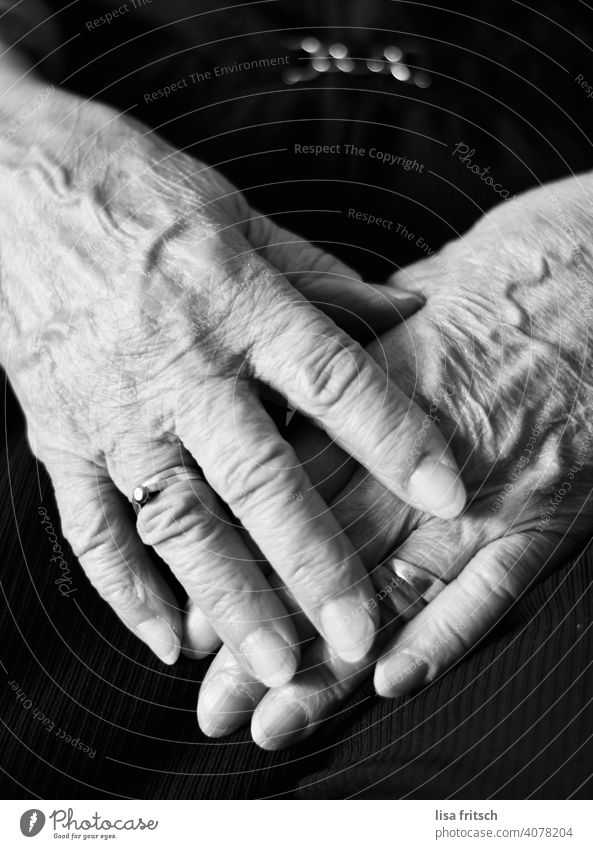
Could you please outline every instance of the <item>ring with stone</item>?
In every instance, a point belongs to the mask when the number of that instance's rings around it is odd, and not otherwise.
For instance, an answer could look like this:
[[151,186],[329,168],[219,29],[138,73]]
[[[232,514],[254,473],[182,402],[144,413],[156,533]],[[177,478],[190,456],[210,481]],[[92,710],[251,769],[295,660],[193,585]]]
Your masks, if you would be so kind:
[[180,480],[195,480],[204,482],[204,478],[197,470],[179,466],[168,470],[165,474],[156,475],[144,482],[134,487],[132,491],[131,501],[137,515],[143,506],[150,500],[172,484]]

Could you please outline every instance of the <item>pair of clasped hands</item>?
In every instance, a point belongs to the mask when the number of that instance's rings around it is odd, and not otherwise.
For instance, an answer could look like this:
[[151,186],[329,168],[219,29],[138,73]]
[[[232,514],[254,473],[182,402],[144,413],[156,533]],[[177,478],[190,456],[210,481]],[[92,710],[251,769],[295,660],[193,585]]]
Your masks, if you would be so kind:
[[[569,332],[561,334],[564,315],[554,306],[579,285],[569,264],[541,282],[542,255],[555,233],[542,231],[548,202],[537,191],[494,211],[439,255],[397,272],[385,286],[365,284],[353,270],[250,208],[244,196],[213,168],[177,150],[145,127],[104,107],[58,91],[31,123],[22,126],[2,153],[5,198],[0,214],[7,313],[12,330],[1,356],[27,417],[30,444],[51,475],[65,535],[92,583],[124,623],[165,663],[215,654],[198,695],[198,722],[207,736],[221,737],[251,721],[253,739],[263,748],[278,749],[306,738],[371,673],[379,696],[402,696],[433,680],[473,646],[529,584],[575,544],[586,503],[581,479],[542,530],[541,513],[567,459],[584,451],[576,433],[557,430],[567,411],[590,421],[574,377],[580,318],[571,315]],[[180,467],[187,470],[143,506],[136,519],[127,501],[136,486]],[[187,609],[182,611],[148,555],[152,547],[187,591]],[[539,434],[521,477],[505,488],[537,418]],[[299,412],[282,436],[270,412],[280,398]],[[582,212],[569,181],[553,188],[567,210]],[[374,339],[366,350],[352,338],[362,332]],[[529,370],[534,351],[548,368]],[[543,314],[547,332],[532,337]]]

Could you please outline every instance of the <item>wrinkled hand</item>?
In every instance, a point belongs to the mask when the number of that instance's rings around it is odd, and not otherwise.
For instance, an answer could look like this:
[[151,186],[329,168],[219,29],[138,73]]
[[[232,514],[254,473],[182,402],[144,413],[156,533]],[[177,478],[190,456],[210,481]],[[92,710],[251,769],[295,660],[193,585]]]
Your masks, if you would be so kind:
[[[421,456],[412,455],[412,442],[423,417],[369,355],[309,301],[329,303],[328,316],[376,316],[378,304],[390,306],[389,321],[417,306],[417,300],[382,294],[380,287],[367,287],[344,265],[251,210],[242,195],[213,169],[179,152],[139,125],[104,107],[56,91],[31,122],[0,140],[3,199],[0,211],[2,258],[2,359],[26,414],[30,443],[53,479],[64,531],[92,582],[125,623],[168,664],[178,658],[181,627],[173,599],[141,543],[152,546],[188,591],[191,612],[198,607],[256,678],[270,685],[289,681],[298,663],[298,640],[288,615],[215,492],[237,517],[319,630],[341,656],[358,659],[366,654],[374,638],[376,617],[368,607],[373,588],[359,559],[259,400],[258,385],[265,384],[313,419],[394,492],[442,516],[461,511],[465,495],[452,458],[436,428],[432,427]],[[129,498],[136,485],[181,466],[190,469],[141,510],[136,529],[121,493]],[[362,604],[366,611],[354,628],[343,628],[342,617]],[[192,651],[192,624],[190,620],[186,647]],[[191,472],[197,462],[207,483]]]
[[[335,497],[331,507],[372,574],[383,609],[383,625],[376,648],[375,688],[383,696],[403,695],[435,679],[487,633],[525,589],[568,556],[590,535],[592,523],[591,485],[593,446],[593,373],[587,333],[593,325],[593,260],[589,241],[593,222],[590,210],[591,179],[585,178],[547,186],[494,210],[461,239],[448,245],[441,253],[397,274],[391,283],[422,292],[427,306],[370,348],[374,356],[398,363],[402,389],[410,392],[451,438],[456,456],[462,460],[469,504],[461,518],[442,522],[403,505],[364,470],[358,470],[344,491]],[[224,647],[212,663],[200,693],[198,716],[203,731],[215,737],[230,732],[252,717],[253,740],[265,748],[280,748],[305,738],[372,671],[370,659],[349,665],[319,638],[304,653],[300,673],[285,687],[268,692],[245,675]],[[312,479],[326,481],[339,457],[320,462],[321,436],[309,433],[296,439],[297,452],[306,459]],[[398,542],[396,553],[374,568]],[[312,636],[305,623],[304,638]]]

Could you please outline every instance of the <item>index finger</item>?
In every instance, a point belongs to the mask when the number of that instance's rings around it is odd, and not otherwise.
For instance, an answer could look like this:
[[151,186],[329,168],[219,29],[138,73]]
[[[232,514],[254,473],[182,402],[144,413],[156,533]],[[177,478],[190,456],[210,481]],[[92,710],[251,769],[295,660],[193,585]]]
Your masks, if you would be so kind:
[[277,293],[273,302],[265,305],[268,315],[251,347],[251,361],[258,377],[284,395],[291,404],[311,418],[390,490],[408,504],[442,518],[452,518],[460,514],[465,504],[466,495],[456,462],[432,418],[423,412],[390,380],[389,365],[385,362],[385,370],[361,347],[303,299],[294,290],[285,297]]

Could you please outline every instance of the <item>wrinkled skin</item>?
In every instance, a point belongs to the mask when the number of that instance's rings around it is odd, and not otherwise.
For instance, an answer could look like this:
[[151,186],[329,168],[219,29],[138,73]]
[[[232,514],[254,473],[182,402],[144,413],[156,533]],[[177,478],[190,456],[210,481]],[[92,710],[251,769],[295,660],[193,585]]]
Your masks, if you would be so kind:
[[[400,495],[441,515],[457,515],[466,499],[453,460],[435,426],[431,429],[423,454],[407,461],[421,414],[354,340],[329,319],[396,320],[417,306],[418,299],[382,293],[379,287],[368,287],[337,260],[258,215],[216,170],[178,151],[142,126],[99,104],[89,104],[56,89],[31,120],[0,138],[3,202],[0,208],[2,361],[25,411],[31,448],[48,469],[55,487],[64,531],[91,580],[122,619],[167,664],[177,660],[181,638],[192,653],[192,624],[184,629],[170,593],[150,563],[141,541],[154,547],[187,589],[191,607],[201,609],[257,679],[276,686],[290,679],[298,664],[298,641],[291,621],[215,493],[229,507],[290,587],[314,625],[343,657],[362,658],[373,642],[377,619],[369,610],[353,629],[339,625],[344,612],[370,601],[373,590],[361,562],[259,400],[260,384],[280,395],[318,422]],[[136,534],[132,515],[121,494],[129,498],[135,486],[182,466],[186,471],[140,511]],[[301,528],[307,523],[310,545],[303,550]],[[327,315],[309,302],[323,302]],[[3,109],[15,102],[4,96]]]
[[[337,494],[330,475],[343,458],[329,449],[323,452],[324,436],[305,428],[294,438],[298,454],[307,460],[310,475],[333,500],[332,507],[373,576],[385,623],[376,645],[375,687],[380,695],[395,696],[410,692],[437,677],[476,643],[532,583],[578,550],[592,532],[591,488],[593,467],[593,362],[587,334],[593,323],[593,282],[591,177],[563,181],[531,192],[490,212],[464,237],[447,245],[440,254],[395,274],[390,284],[421,292],[427,301],[421,310],[369,348],[374,356],[398,365],[398,381],[450,437],[468,490],[468,506],[461,517],[446,522],[413,510],[396,499],[364,470],[358,469],[345,489]],[[254,740],[265,748],[281,748],[307,737],[373,669],[374,661],[346,664],[319,638],[305,651],[300,674],[287,686],[268,692],[247,678],[223,646],[210,668],[199,698],[198,715],[202,730],[213,736],[229,733],[251,717]],[[396,548],[395,555],[374,566]]]

